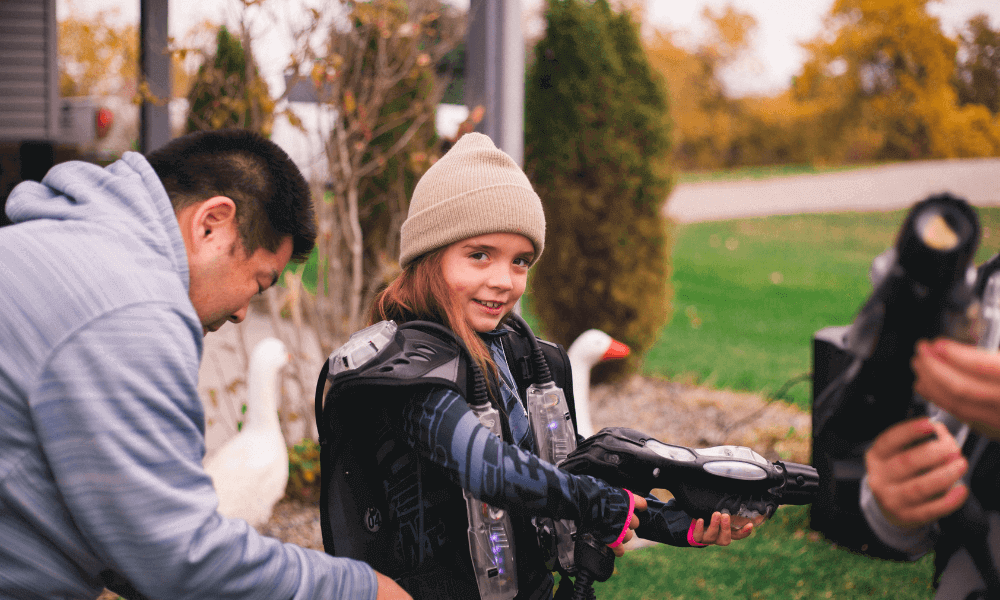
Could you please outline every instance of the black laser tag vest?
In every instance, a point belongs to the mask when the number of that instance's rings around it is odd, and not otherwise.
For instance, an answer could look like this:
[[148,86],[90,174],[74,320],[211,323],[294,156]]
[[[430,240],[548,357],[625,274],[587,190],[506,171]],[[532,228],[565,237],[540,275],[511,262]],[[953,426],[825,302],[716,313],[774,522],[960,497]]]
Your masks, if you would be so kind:
[[[468,524],[460,488],[433,469],[421,470],[419,482],[409,475],[420,458],[399,435],[400,412],[406,399],[444,386],[469,399],[475,397],[468,359],[449,330],[435,323],[411,320],[388,335],[380,323],[355,334],[345,346],[331,354],[317,381],[316,409],[321,449],[321,526],[325,551],[332,555],[359,559],[400,582],[404,588],[418,596],[479,597],[466,546],[452,556],[435,556],[438,571],[429,571],[417,566],[420,541],[408,530],[406,516],[421,508],[393,504],[392,498],[401,487],[419,485],[451,495],[439,508],[449,530],[464,534]],[[526,517],[514,526],[524,534],[515,539],[519,569],[519,598],[524,597],[546,572],[537,566],[544,562],[535,531]],[[521,399],[535,378],[529,339],[511,329],[500,339]],[[555,383],[565,391],[575,428],[576,418],[568,356],[560,345],[537,340]],[[504,441],[512,442],[507,418],[502,418]],[[423,594],[418,593],[421,589],[434,591]]]

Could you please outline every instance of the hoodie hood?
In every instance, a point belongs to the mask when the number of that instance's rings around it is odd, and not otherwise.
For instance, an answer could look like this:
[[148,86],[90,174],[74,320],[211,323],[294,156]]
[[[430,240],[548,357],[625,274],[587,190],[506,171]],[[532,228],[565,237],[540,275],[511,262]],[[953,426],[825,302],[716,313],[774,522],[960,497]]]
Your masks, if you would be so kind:
[[119,232],[128,231],[140,240],[142,244],[171,261],[186,287],[190,283],[186,250],[176,217],[168,196],[156,173],[141,154],[127,151],[120,160],[105,168],[90,163],[75,161],[59,164],[50,169],[40,183],[31,181],[20,183],[10,195],[6,207],[7,215],[13,223],[44,220],[75,221],[101,224]]

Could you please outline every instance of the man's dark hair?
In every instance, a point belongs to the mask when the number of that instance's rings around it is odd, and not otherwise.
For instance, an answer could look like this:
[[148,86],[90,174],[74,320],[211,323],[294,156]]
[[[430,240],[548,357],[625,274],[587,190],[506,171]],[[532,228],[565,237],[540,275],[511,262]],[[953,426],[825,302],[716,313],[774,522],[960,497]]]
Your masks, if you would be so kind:
[[300,170],[279,146],[255,132],[239,129],[226,129],[195,132],[175,139],[145,156],[162,183],[176,212],[215,196],[226,196],[235,202],[239,236],[248,257],[261,247],[270,252],[276,252],[283,238],[291,236],[293,243],[292,260],[299,262],[306,259],[314,247],[317,230],[314,210],[308,185]]

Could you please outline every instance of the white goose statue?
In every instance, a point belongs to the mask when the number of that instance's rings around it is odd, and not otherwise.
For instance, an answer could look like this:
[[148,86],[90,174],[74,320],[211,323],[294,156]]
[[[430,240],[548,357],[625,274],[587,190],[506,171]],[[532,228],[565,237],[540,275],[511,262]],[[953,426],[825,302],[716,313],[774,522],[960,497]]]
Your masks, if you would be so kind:
[[242,429],[204,462],[205,469],[212,478],[220,501],[218,511],[226,517],[244,519],[255,528],[269,521],[274,506],[284,495],[288,479],[289,463],[286,443],[280,428],[277,409],[280,392],[279,370],[289,362],[289,355],[283,343],[276,338],[266,338],[254,347],[250,360],[247,382],[248,398]]
[[589,405],[590,377],[592,367],[601,361],[628,356],[630,350],[627,345],[614,339],[605,332],[595,329],[590,329],[580,334],[573,342],[567,350],[571,365],[578,429],[578,433],[585,437],[590,437],[595,433],[591,419]]

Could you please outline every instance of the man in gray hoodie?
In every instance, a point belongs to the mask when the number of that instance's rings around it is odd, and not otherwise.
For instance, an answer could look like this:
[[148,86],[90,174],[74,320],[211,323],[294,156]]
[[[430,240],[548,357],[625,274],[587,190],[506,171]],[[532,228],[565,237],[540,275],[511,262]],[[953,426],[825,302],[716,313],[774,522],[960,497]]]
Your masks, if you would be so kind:
[[5,210],[13,223],[0,231],[0,598],[95,598],[109,581],[126,581],[140,593],[153,598],[408,598],[397,585],[363,563],[308,550],[259,535],[243,521],[221,517],[212,481],[202,468],[205,421],[196,386],[204,334],[245,317],[251,297],[273,285],[289,260],[305,260],[315,243],[315,217],[305,179],[284,152],[270,141],[246,131],[200,132],[176,139],[147,157],[132,152],[106,168],[76,161],[55,166],[40,183],[24,182],[12,191]]

